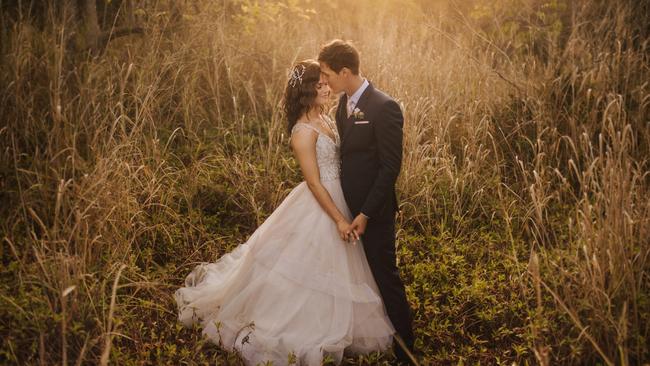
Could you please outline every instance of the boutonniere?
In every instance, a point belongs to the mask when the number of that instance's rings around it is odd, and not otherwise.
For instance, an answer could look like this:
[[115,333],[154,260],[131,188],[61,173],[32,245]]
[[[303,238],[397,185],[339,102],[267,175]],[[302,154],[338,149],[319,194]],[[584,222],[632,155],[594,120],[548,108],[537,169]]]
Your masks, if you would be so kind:
[[365,118],[364,112],[360,110],[361,109],[355,107],[352,113],[352,115],[355,119],[359,120]]

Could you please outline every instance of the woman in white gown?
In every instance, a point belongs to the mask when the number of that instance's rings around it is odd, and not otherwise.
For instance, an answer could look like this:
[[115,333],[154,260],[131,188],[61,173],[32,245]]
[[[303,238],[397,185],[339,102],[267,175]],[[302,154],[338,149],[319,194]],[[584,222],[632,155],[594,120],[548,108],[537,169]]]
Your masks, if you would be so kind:
[[291,145],[298,160],[305,180],[295,187],[279,206],[247,241],[213,263],[201,263],[186,277],[185,286],[176,291],[175,296],[179,309],[179,319],[186,327],[198,322],[208,338],[229,351],[237,350],[248,366],[272,360],[273,365],[319,365],[327,355],[339,365],[345,353],[356,354],[388,349],[391,345],[394,329],[387,315],[360,242],[345,236],[345,230],[352,219],[339,182],[339,139],[334,122],[323,113],[329,98],[329,87],[321,82],[319,64],[311,59],[294,65],[285,91],[284,108],[291,133]]

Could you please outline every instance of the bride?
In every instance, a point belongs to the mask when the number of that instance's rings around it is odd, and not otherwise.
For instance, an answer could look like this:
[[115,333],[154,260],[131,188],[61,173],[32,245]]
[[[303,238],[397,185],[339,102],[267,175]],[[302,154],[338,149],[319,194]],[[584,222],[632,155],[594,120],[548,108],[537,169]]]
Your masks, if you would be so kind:
[[319,64],[311,59],[297,63],[293,68],[284,94],[284,109],[291,134],[290,142],[305,180],[295,187],[278,207],[247,241],[213,263],[201,263],[186,277],[185,286],[175,292],[180,320],[186,327],[198,322],[208,338],[228,350],[238,352],[249,366],[270,361],[275,365],[320,365],[327,355],[339,365],[344,354],[356,354],[388,349],[391,345],[394,329],[388,317],[366,259],[362,245],[355,233],[345,235],[352,217],[345,202],[339,179],[339,138],[335,124],[324,112],[329,99],[330,88],[322,82]]

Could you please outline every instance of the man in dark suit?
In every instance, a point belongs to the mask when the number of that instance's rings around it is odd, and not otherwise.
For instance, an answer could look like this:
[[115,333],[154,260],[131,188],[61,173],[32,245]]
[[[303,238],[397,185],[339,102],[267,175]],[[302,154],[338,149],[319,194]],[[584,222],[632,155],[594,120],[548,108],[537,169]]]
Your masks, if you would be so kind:
[[[409,349],[413,349],[414,340],[410,310],[405,291],[396,265],[395,244],[395,214],[398,209],[395,185],[401,166],[403,131],[403,116],[399,105],[389,96],[372,86],[359,72],[359,53],[350,42],[334,40],[322,47],[318,59],[323,77],[333,92],[343,92],[336,113],[336,121],[341,140],[341,184],[346,201],[354,218],[348,232],[360,234],[368,262],[385,304],[387,313],[399,336]],[[393,347],[398,361],[407,364],[409,359],[402,347],[397,344]]]

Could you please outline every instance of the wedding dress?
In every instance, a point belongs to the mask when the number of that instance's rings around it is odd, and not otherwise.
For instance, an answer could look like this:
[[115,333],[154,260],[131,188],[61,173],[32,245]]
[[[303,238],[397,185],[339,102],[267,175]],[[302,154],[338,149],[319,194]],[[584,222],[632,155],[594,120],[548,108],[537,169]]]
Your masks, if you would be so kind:
[[[345,353],[356,354],[388,349],[392,343],[393,327],[386,312],[360,242],[355,245],[344,242],[339,236],[336,225],[321,207],[304,181],[293,189],[280,205],[250,237],[247,241],[213,263],[201,263],[186,277],[185,286],[174,292],[179,309],[179,320],[185,325],[200,324],[205,335],[212,341],[231,351],[237,350],[248,366],[271,361],[276,365],[320,365],[326,355],[339,364]],[[321,181],[340,211],[350,220],[351,214],[345,202],[339,179],[340,165],[338,134],[333,139],[311,125],[298,123],[293,127],[292,136],[302,129],[311,129],[317,132],[316,152]]]

